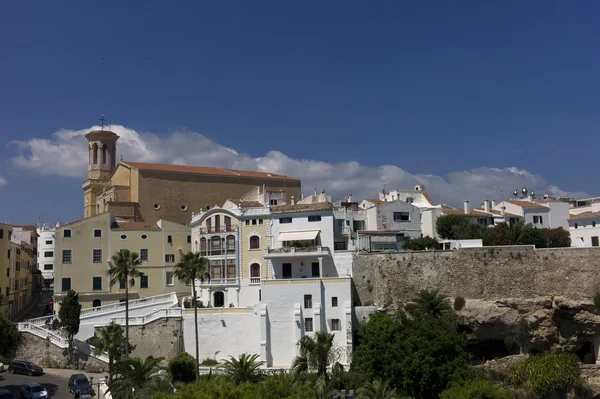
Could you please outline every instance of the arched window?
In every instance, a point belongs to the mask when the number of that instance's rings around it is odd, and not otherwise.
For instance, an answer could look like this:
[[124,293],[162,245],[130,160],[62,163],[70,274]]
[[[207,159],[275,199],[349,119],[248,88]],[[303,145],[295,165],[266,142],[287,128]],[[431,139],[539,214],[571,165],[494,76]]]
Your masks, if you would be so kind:
[[200,253],[202,256],[206,256],[207,254],[207,239],[205,238],[201,238],[200,241]]
[[234,254],[235,252],[235,238],[233,235],[229,235],[226,240],[227,246],[227,253],[230,254]]
[[216,307],[223,307],[224,305],[224,294],[222,291],[218,291],[214,293],[214,297],[213,306]]
[[217,255],[221,254],[221,248],[222,250],[221,242],[221,238],[217,236],[216,236],[211,239],[211,255]]
[[103,164],[107,164],[107,150],[106,145],[102,145],[102,162]]
[[255,235],[250,237],[250,249],[260,249],[260,238],[257,236]]
[[100,307],[102,305],[102,301],[99,299],[94,299],[92,304],[93,308]]
[[260,276],[260,265],[256,263],[253,263],[250,267],[250,274],[251,278],[259,278]]
[[92,147],[93,157],[93,164],[97,164],[98,162],[98,147],[96,143],[94,143]]

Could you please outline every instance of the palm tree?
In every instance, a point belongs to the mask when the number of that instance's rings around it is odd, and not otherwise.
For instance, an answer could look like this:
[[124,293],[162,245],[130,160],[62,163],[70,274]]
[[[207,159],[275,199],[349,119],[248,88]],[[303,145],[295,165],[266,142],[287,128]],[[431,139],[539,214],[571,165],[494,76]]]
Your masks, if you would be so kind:
[[334,353],[332,350],[333,346],[334,334],[319,331],[313,336],[303,336],[298,342],[300,346],[300,355],[294,361],[291,368],[298,373],[308,372],[310,370],[316,370],[318,376],[327,379],[327,369],[328,365],[334,362]]
[[376,379],[373,381],[369,381],[362,387],[357,390],[357,399],[400,399],[405,397],[398,394],[395,389],[390,386],[389,381],[383,381],[380,379]]
[[[109,359],[109,383],[111,382],[113,374],[114,363],[120,361],[125,353],[125,339],[122,327],[112,321],[109,325],[103,327],[98,331],[98,335],[90,340],[90,343],[94,346],[93,355],[100,355],[107,352]],[[133,346],[129,346],[130,353],[134,348]]]
[[175,267],[174,276],[187,284],[191,284],[193,293],[194,303],[195,340],[196,348],[196,379],[199,379],[199,345],[197,303],[197,294],[195,281],[199,278],[202,282],[206,279],[211,279],[208,270],[210,261],[208,259],[200,256],[199,252],[189,252],[183,256],[179,262]]
[[229,360],[224,360],[224,373],[236,383],[251,382],[259,382],[262,378],[262,374],[260,368],[265,362],[263,361],[257,361],[260,355],[256,354],[251,355],[244,353],[237,359],[232,356],[231,355]]
[[138,254],[138,253],[129,251],[128,249],[124,249],[117,252],[112,256],[112,267],[109,268],[108,274],[110,278],[110,287],[114,286],[117,282],[124,282],[126,299],[125,304],[125,319],[126,323],[125,334],[125,343],[126,347],[125,354],[125,358],[129,358],[129,322],[128,318],[129,312],[129,296],[129,286],[134,286],[135,282],[135,278],[144,275],[136,268],[142,264]]
[[154,394],[161,393],[170,395],[174,393],[175,388],[169,378],[160,376],[153,376],[150,380],[135,396],[137,398],[152,398]]
[[439,290],[422,290],[417,297],[412,300],[415,310],[420,313],[430,315],[436,317],[440,317],[452,312],[452,308],[447,298],[439,294]]
[[133,398],[144,398],[148,396],[144,394],[144,388],[151,382],[153,378],[161,378],[155,375],[158,371],[162,369],[159,364],[165,359],[163,357],[157,358],[150,356],[143,360],[138,357],[131,358],[120,361],[115,364],[115,372],[118,376],[109,384],[109,389],[114,398],[130,397],[133,392]]

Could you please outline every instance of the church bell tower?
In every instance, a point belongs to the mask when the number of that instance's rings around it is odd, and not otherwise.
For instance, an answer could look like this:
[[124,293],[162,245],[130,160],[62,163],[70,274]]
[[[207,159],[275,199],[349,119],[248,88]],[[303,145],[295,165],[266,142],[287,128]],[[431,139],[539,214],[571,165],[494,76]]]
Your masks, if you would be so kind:
[[116,143],[120,136],[111,131],[104,130],[104,125],[102,125],[102,130],[95,130],[90,132],[85,136],[88,141],[88,180],[83,183],[84,199],[84,218],[93,216],[97,214],[96,201],[96,196],[104,189],[110,186],[110,178],[116,167]]

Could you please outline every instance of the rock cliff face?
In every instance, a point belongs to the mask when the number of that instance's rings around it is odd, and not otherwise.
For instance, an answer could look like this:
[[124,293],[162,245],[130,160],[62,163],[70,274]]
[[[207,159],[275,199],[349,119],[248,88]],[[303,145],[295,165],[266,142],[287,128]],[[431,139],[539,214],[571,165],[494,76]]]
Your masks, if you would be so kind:
[[474,346],[496,342],[504,342],[507,352],[535,352],[563,350],[577,353],[584,363],[595,363],[600,342],[600,316],[592,301],[570,300],[563,297],[541,297],[532,299],[503,299],[494,301],[474,300],[467,299],[465,307],[457,313],[462,327],[468,334],[470,344]]

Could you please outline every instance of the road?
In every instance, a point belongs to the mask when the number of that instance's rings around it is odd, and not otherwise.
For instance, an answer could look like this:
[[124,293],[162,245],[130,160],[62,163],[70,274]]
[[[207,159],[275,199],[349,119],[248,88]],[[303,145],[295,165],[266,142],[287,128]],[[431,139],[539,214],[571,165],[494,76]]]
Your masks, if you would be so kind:
[[68,378],[46,374],[41,376],[28,376],[16,374],[9,374],[8,372],[0,373],[0,389],[7,389],[13,393],[17,398],[21,398],[21,386],[25,384],[37,382],[45,387],[52,399],[73,399],[73,397],[68,391]]

